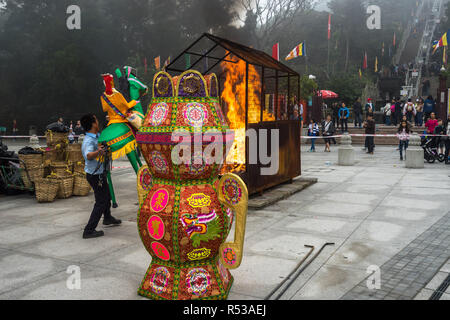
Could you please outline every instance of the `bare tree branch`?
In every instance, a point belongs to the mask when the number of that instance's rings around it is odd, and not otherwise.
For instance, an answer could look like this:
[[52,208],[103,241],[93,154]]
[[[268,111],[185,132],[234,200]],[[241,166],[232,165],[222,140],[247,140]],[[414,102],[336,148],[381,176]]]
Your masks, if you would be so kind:
[[[255,15],[257,24],[256,37],[257,46],[260,48],[264,47],[267,43],[269,35],[278,28],[283,25],[290,25],[298,14],[312,7],[316,0],[236,0],[247,13],[251,12]],[[243,21],[245,20],[241,19],[239,20]]]

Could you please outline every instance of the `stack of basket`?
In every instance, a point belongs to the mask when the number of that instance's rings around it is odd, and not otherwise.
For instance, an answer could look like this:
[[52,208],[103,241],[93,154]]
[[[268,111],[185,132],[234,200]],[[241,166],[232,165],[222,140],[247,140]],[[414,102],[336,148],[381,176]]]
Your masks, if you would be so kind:
[[42,160],[44,173],[42,175],[48,178],[39,180],[36,186],[36,196],[39,202],[50,202],[57,198],[62,199],[67,199],[73,195],[78,196],[87,196],[91,189],[84,172],[84,161],[81,150],[81,144],[69,144],[67,133],[62,133],[46,131],[47,147],[44,151],[44,155]]
[[23,183],[26,188],[31,188],[36,180],[44,177],[43,154],[19,154],[19,158],[21,161],[20,165],[22,170],[21,169],[21,174]]

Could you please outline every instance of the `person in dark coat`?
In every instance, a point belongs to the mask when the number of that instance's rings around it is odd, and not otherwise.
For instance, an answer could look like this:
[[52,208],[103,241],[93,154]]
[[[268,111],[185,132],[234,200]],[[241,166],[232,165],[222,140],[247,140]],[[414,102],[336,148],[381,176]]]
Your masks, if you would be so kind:
[[368,150],[367,154],[372,154],[373,156],[375,144],[374,143],[374,138],[376,125],[372,114],[367,115],[367,119],[364,124],[365,132],[366,135],[372,135],[367,137],[366,138],[366,143]]
[[402,118],[402,113],[403,109],[402,104],[400,98],[397,98],[395,105],[394,120],[395,121],[394,126],[397,126],[400,122]]
[[362,119],[363,111],[362,107],[361,100],[359,97],[358,100],[354,103],[353,108],[354,115],[355,119],[355,127],[356,129],[359,125],[359,128],[362,128]]
[[330,143],[331,145],[332,138],[327,138],[328,137],[333,136],[336,130],[334,123],[333,123],[331,115],[328,115],[326,119],[322,124],[322,136],[326,138],[324,138],[325,144],[325,152],[331,152],[330,149]]

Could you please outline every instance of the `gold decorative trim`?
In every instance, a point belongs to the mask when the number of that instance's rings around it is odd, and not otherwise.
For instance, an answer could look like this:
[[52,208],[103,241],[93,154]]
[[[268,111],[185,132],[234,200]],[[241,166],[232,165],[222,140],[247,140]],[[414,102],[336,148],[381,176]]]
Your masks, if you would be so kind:
[[157,84],[156,81],[160,75],[164,75],[168,77],[168,81],[171,81],[168,83],[172,84],[172,98],[174,95],[174,89],[173,80],[170,74],[164,71],[159,71],[161,72],[156,73],[153,79],[152,92],[154,98],[155,96],[155,89]]
[[[232,210],[236,213],[234,242],[225,243],[220,246],[219,253],[220,259],[223,265],[228,269],[237,269],[241,264],[243,256],[243,251],[245,235],[246,222],[248,207],[248,190],[246,185],[240,177],[234,174],[226,174],[220,179],[218,186],[218,197],[221,204]],[[229,203],[225,198],[223,191],[223,186],[226,181],[230,179],[236,181],[242,192],[238,202],[234,204]],[[235,255],[235,261],[231,264],[224,260],[223,252],[230,249]]]
[[205,89],[206,97],[209,97],[209,92],[206,80],[205,79],[201,73],[195,70],[188,70],[184,72],[179,76],[179,80],[176,89],[176,94],[177,98],[179,95],[179,91],[180,85],[183,85],[185,81],[182,81],[183,77],[186,75],[191,74],[191,73],[196,75],[199,76],[199,77],[203,84]]

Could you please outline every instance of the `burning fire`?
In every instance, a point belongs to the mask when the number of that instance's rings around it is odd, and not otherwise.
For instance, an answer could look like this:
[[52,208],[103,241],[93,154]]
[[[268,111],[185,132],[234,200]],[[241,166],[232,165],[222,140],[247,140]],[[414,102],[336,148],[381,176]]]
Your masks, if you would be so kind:
[[[226,73],[226,79],[221,97],[223,102],[228,108],[227,116],[230,128],[235,131],[235,141],[225,163],[239,165],[240,169],[245,169],[245,97],[246,81],[245,77],[246,71],[246,62],[240,59],[237,64],[222,62],[221,67]],[[253,65],[249,65],[248,98],[248,105],[249,109],[248,116],[248,123],[260,123],[261,101],[261,79],[259,74]],[[275,117],[263,109],[263,121],[275,121]]]

